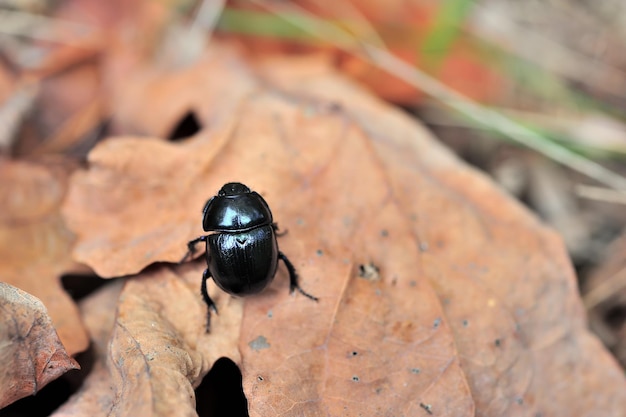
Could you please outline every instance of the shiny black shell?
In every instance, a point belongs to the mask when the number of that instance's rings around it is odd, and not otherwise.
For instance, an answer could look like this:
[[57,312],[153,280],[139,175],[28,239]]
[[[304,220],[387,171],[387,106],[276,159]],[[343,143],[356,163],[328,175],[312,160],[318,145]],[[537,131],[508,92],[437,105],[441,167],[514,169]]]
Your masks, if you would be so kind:
[[266,201],[257,193],[240,183],[228,183],[222,187],[218,194],[207,202],[203,212],[203,227],[205,231],[216,232],[208,236],[206,241],[207,249],[207,261],[209,272],[218,286],[227,293],[238,296],[243,296],[260,292],[272,281],[276,272],[278,260],[278,249],[272,214]]
[[212,197],[207,203],[203,211],[203,227],[204,231],[242,232],[257,227],[271,225],[273,221],[273,217],[268,205],[263,198],[258,193],[250,191],[248,187],[239,183],[228,183],[222,187],[217,196]]
[[272,226],[258,226],[241,233],[223,232],[210,235],[207,241],[207,247],[209,255],[207,261],[209,270],[217,285],[226,292],[238,296],[243,296],[260,292],[272,281],[277,269],[278,257],[278,248],[275,233]]

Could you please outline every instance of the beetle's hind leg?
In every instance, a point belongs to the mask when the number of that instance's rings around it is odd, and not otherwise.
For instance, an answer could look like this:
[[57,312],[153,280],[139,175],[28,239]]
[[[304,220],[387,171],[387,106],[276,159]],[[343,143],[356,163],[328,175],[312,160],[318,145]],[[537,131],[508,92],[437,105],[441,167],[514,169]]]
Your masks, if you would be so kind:
[[218,315],[218,311],[216,305],[210,297],[207,290],[207,280],[212,277],[208,268],[204,270],[202,278],[201,291],[205,304],[206,302],[207,308],[206,333],[209,333],[210,329],[211,309]]
[[206,239],[210,236],[208,235],[204,235],[192,240],[187,243],[188,250],[184,257],[179,261],[179,263],[183,263],[184,262],[190,257],[194,255],[197,249],[196,248],[197,243],[201,242],[202,241],[206,242]]
[[278,254],[278,258],[282,260],[285,264],[288,270],[290,279],[290,292],[296,290],[311,300],[318,301],[318,298],[306,292],[299,286],[298,281],[298,276],[294,266],[289,260],[283,253],[279,251]]

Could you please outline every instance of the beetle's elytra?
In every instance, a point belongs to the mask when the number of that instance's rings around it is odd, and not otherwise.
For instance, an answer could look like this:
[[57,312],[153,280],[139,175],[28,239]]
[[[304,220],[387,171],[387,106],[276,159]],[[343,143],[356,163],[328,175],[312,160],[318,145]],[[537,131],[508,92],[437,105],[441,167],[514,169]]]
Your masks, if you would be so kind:
[[275,276],[279,259],[285,263],[290,276],[290,292],[296,290],[316,302],[317,298],[305,292],[298,284],[298,276],[292,263],[278,248],[276,236],[276,225],[269,207],[262,196],[240,183],[227,183],[219,191],[217,195],[208,200],[203,209],[203,230],[212,234],[201,236],[188,242],[188,251],[183,261],[195,252],[195,245],[201,241],[206,242],[206,256],[207,268],[203,273],[201,291],[204,300],[208,307],[207,326],[209,331],[211,309],[217,313],[217,308],[207,292],[207,280],[212,277],[215,282],[223,291],[236,296],[243,296],[258,293],[268,286]]

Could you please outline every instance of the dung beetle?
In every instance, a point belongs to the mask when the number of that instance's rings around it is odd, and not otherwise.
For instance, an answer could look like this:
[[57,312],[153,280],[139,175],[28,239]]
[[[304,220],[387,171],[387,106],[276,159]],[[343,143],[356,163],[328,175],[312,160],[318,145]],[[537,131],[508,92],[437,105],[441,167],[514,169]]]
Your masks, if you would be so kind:
[[235,296],[243,296],[259,293],[270,284],[276,273],[279,259],[283,261],[289,273],[291,293],[295,290],[315,301],[319,300],[305,291],[298,285],[298,276],[292,263],[277,247],[277,226],[273,221],[273,217],[268,205],[261,195],[252,191],[243,184],[234,182],[225,184],[216,195],[208,200],[203,209],[203,231],[213,233],[201,236],[188,242],[188,251],[181,263],[194,253],[196,244],[203,240],[206,244],[206,257],[207,267],[203,272],[201,290],[203,298],[208,307],[206,330],[209,331],[211,310],[217,312],[217,308],[207,292],[207,280],[212,277],[216,284],[224,291]]

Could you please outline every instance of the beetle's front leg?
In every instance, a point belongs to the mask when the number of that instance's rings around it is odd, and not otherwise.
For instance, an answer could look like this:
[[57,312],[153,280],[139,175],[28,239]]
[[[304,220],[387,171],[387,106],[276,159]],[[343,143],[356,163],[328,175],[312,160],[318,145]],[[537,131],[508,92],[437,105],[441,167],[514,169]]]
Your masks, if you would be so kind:
[[299,286],[298,281],[298,276],[294,266],[283,253],[279,251],[278,254],[278,258],[283,260],[288,270],[290,279],[290,292],[297,290],[302,294],[311,300],[318,301],[318,298],[306,292]]
[[187,243],[188,249],[187,253],[185,255],[179,262],[179,263],[183,263],[185,261],[196,252],[196,244],[202,241],[206,242],[206,239],[208,239],[209,235],[204,235],[192,240]]
[[206,302],[207,308],[206,333],[209,333],[210,329],[211,309],[218,315],[218,311],[216,305],[210,297],[207,290],[207,280],[212,277],[208,268],[204,270],[202,278],[201,291],[205,304]]
[[285,230],[281,232],[279,232],[279,227],[277,223],[275,222],[271,224],[271,226],[273,229],[276,235],[276,236],[280,237],[286,235],[288,232],[288,230]]

